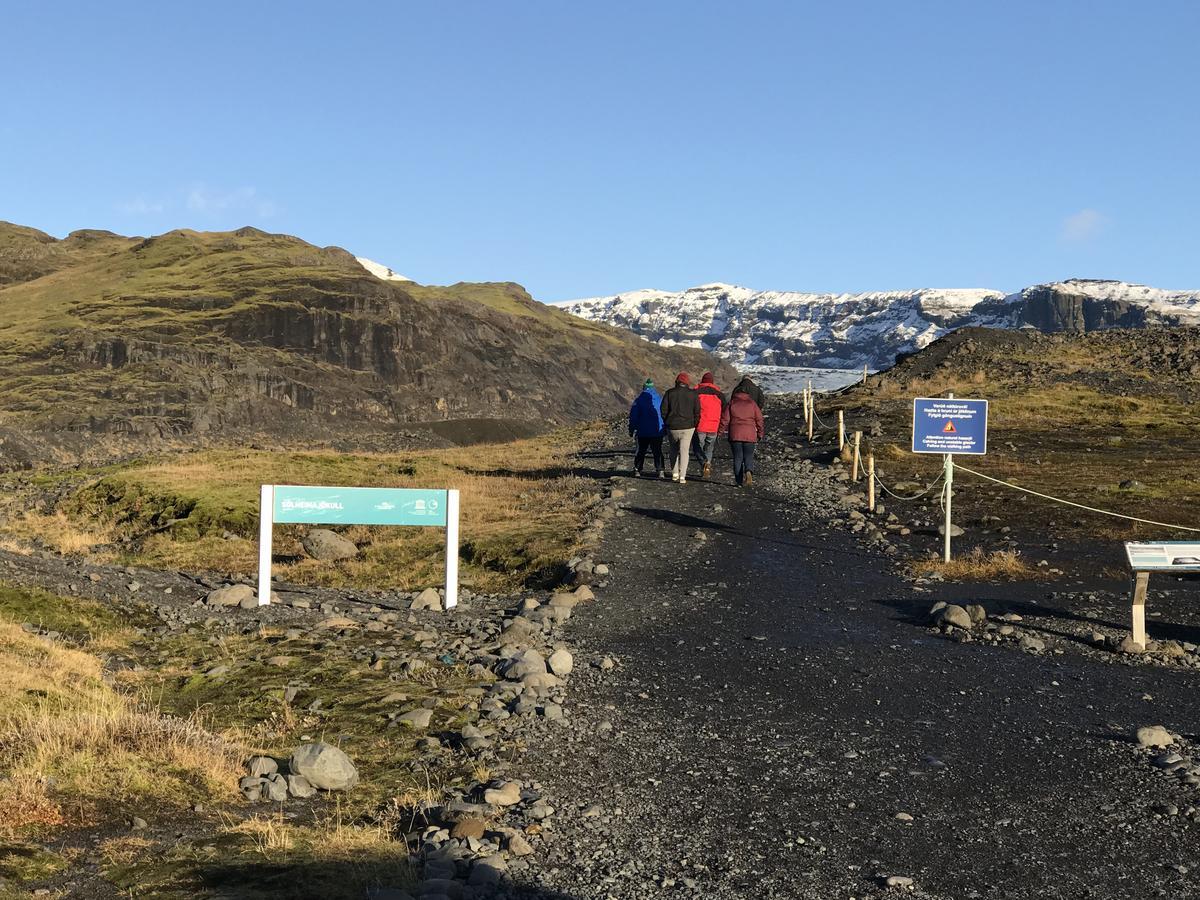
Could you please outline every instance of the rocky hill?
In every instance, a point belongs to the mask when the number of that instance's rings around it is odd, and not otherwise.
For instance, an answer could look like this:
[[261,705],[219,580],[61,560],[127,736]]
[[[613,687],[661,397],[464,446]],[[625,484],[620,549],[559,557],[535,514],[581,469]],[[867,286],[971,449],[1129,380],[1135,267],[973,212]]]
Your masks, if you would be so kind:
[[647,373],[664,380],[679,369],[721,368],[719,362],[696,350],[656,347],[605,325],[590,323],[534,301],[521,286],[507,282],[428,287],[371,273],[347,251],[248,228],[223,234],[178,230],[147,239],[80,230],[61,240],[30,228],[0,223],[0,425],[0,446],[8,465],[55,450],[69,456],[122,442],[143,449],[148,439],[268,439],[288,444],[379,439],[416,423],[462,423],[474,435],[488,431],[478,420],[501,422],[503,431],[521,433],[619,410]]
[[710,284],[680,292],[646,290],[561,304],[563,308],[585,319],[622,327],[657,344],[707,349],[739,365],[810,366],[833,368],[886,368],[901,354],[922,348],[949,331],[969,325],[1011,329],[1029,327],[1050,332],[1081,332],[1111,328],[1200,324],[1200,291],[1168,291],[1120,282],[1076,279],[1030,287],[1014,294],[978,289],[931,289],[844,294],[757,291],[725,284]]

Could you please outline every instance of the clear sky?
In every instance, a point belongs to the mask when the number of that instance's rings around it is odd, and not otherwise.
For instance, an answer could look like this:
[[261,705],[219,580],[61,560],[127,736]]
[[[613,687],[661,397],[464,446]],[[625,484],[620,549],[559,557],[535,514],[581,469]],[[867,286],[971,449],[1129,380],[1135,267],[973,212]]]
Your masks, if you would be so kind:
[[764,289],[849,291],[930,286],[1013,288],[1068,277],[1111,277],[1175,288],[1200,288],[1200,2],[1120,0],[669,2],[211,2],[200,3],[5,3],[1,10],[0,217],[61,235],[86,226],[144,235],[176,228],[227,229],[247,224],[348,248],[425,283],[515,279],[547,302],[646,287],[677,288],[719,280]]

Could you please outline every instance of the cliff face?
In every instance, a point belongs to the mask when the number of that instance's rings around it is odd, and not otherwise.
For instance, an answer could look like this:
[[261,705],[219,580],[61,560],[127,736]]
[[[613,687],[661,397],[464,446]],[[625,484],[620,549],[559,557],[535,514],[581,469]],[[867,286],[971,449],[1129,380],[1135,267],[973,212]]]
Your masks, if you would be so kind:
[[1020,322],[1046,332],[1085,332],[1113,328],[1138,328],[1153,324],[1179,324],[1179,317],[1153,314],[1147,307],[1123,299],[1103,297],[1099,298],[1071,288],[1069,283],[1031,287],[1022,292],[1023,303],[1020,315]]
[[7,364],[0,385],[0,430],[18,442],[31,433],[53,443],[54,437],[96,435],[265,438],[287,442],[348,441],[421,423],[463,419],[496,419],[541,428],[613,413],[624,408],[647,374],[665,382],[678,370],[713,370],[728,381],[733,372],[706,354],[682,348],[663,348],[537,303],[513,283],[436,288],[376,278],[340,248],[317,248],[297,239],[250,229],[220,234],[174,232],[147,240],[107,236],[59,241],[28,229],[7,233],[0,224],[0,270],[9,281],[0,285],[0,356]]

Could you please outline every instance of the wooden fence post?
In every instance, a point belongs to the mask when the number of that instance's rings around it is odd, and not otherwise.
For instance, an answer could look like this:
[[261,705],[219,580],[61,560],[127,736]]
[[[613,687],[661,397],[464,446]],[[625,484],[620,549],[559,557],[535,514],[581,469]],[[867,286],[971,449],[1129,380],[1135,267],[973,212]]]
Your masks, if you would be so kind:
[[842,409],[839,409],[837,414],[838,422],[837,431],[839,452],[843,450],[846,442],[845,439],[844,412]]
[[860,459],[860,447],[862,432],[856,430],[853,434],[854,438],[853,447],[852,472],[852,477],[855,482],[859,481]]
[[874,514],[876,506],[876,487],[875,464],[873,454],[869,454],[867,458],[868,488],[868,507],[870,512]]

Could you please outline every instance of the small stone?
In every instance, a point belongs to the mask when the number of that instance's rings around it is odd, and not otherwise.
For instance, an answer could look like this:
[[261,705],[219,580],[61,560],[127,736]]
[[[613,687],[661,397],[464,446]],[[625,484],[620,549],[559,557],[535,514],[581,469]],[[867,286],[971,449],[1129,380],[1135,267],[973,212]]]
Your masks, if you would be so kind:
[[467,817],[457,822],[451,830],[451,837],[462,840],[468,838],[482,839],[486,830],[486,824],[484,820],[476,817]]
[[897,812],[894,818],[899,821],[906,822],[910,822],[914,821],[914,817],[910,814],[906,812]]
[[608,565],[604,564],[598,564],[593,568],[593,573],[598,576],[608,576],[610,573],[610,569]]
[[884,883],[886,887],[910,888],[914,886],[914,879],[908,876],[892,875],[885,878]]
[[133,816],[130,825],[131,830],[137,831],[146,829],[149,826],[146,820],[138,816]]
[[1020,649],[1027,652],[1038,653],[1044,651],[1045,645],[1042,640],[1026,635],[1021,638],[1019,644]]
[[316,794],[316,790],[308,780],[308,779],[301,775],[287,775],[287,787],[289,792],[293,797],[301,799],[311,797]]
[[587,585],[581,585],[572,593],[577,602],[583,602],[593,600],[595,599],[595,594]]
[[548,661],[548,665],[551,672],[557,676],[561,677],[570,674],[573,669],[573,658],[571,653],[565,649],[559,647],[550,657]]
[[281,802],[286,800],[288,796],[288,786],[287,779],[281,774],[275,773],[266,777],[263,787],[263,799],[274,802]]
[[248,801],[257,802],[261,800],[264,792],[265,778],[256,776],[247,776],[239,779],[239,790]]
[[1144,644],[1134,641],[1132,636],[1125,636],[1117,647],[1118,651],[1126,654],[1139,655],[1145,652],[1146,648]]
[[484,793],[484,802],[490,805],[503,807],[512,806],[520,802],[521,798],[521,786],[519,782],[513,781],[507,781],[496,787],[486,789]]
[[249,758],[245,764],[249,776],[262,778],[278,772],[278,763],[274,758],[266,756],[258,755]]
[[423,729],[428,728],[431,722],[434,710],[421,708],[408,711],[399,716],[396,720],[399,724],[416,729]]
[[513,856],[522,857],[530,855],[534,852],[533,848],[530,844],[522,835],[514,833],[510,835],[507,841],[506,848]]

